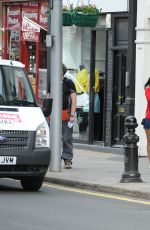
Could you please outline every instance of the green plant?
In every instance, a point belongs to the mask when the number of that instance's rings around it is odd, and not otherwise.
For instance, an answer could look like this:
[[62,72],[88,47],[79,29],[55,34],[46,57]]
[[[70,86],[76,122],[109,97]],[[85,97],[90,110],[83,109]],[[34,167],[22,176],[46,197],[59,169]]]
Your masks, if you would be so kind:
[[71,3],[69,6],[65,5],[63,7],[63,12],[69,12],[73,11],[73,5]]
[[100,10],[94,5],[88,4],[90,5],[85,5],[77,6],[74,10],[75,12],[87,14],[99,14],[101,12],[101,8]]
[[63,12],[69,12],[71,10],[66,6],[63,7]]
[[[63,20],[63,26],[72,26],[73,25],[72,20],[72,5],[68,6],[70,7],[66,6],[63,6],[62,12]],[[47,11],[47,15],[51,18],[51,11],[49,8]]]

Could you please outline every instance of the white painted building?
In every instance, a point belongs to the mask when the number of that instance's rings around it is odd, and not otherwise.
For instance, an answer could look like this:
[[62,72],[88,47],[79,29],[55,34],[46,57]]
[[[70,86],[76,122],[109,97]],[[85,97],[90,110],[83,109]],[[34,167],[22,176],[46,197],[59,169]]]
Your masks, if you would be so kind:
[[[83,3],[86,4],[96,4],[97,8],[102,9],[102,12],[95,28],[74,26],[68,27],[63,26],[63,63],[67,65],[67,67],[75,72],[78,70],[80,65],[83,64],[89,72],[90,68],[90,61],[95,59],[95,67],[99,70],[99,79],[105,87],[98,93],[104,92],[101,98],[101,107],[104,111],[99,111],[100,116],[100,121],[98,125],[94,124],[97,129],[101,129],[102,134],[99,139],[93,138],[94,140],[101,142],[102,146],[122,146],[121,140],[124,133],[123,127],[124,127],[123,107],[117,107],[118,102],[123,104],[124,102],[125,95],[119,94],[125,91],[121,89],[125,74],[127,56],[128,42],[128,0],[81,0],[63,0],[64,5],[73,3],[74,7]],[[86,128],[77,135],[85,140],[87,144],[90,136],[88,131],[92,122],[88,120],[89,115],[88,112],[80,111],[86,113],[85,122],[89,122],[82,128]],[[91,35],[95,34],[96,40],[95,44],[96,46],[96,56],[92,59],[90,55],[94,45],[93,43],[91,47]],[[8,41],[4,41],[5,45],[4,52],[11,58],[12,52],[6,52],[9,51],[11,39],[8,36]],[[24,55],[17,56],[22,62],[26,62],[27,57],[31,55],[27,54],[25,58]],[[20,41],[22,46],[21,47],[30,45],[28,43]],[[7,30],[8,34],[12,32],[8,26]],[[9,4],[4,3],[5,11]],[[44,36],[46,36],[46,31],[42,39],[44,44]],[[103,76],[101,76],[101,72],[105,72]],[[23,0],[18,2],[22,5]],[[123,69],[123,73],[119,71]],[[36,58],[39,55],[35,54]],[[46,64],[45,66],[41,68],[46,68]],[[94,118],[94,111],[92,115]],[[46,47],[44,47],[44,48],[46,52]],[[114,88],[117,90],[114,92]],[[83,132],[83,137],[81,133],[81,132]],[[5,19],[7,22],[7,17]],[[118,83],[120,84],[118,88]],[[116,110],[114,111],[114,106]]]
[[[136,44],[136,62],[135,101],[135,116],[139,125],[136,131],[140,138],[139,147],[139,155],[144,156],[146,155],[146,139],[145,134],[143,128],[140,124],[143,117],[145,113],[146,103],[144,92],[144,85],[147,80],[150,76],[150,13],[150,0],[137,0],[137,25],[136,29],[137,33]],[[71,28],[63,27],[63,62],[67,64],[68,68],[77,69],[84,59],[86,65],[89,65],[90,45],[89,34],[90,36],[90,28],[80,28],[82,27]],[[98,8],[102,8],[102,13],[106,13],[119,12],[128,12],[128,0],[78,0],[63,0],[63,5],[73,4],[74,7],[83,2],[85,4],[95,4]],[[97,53],[96,62],[103,71],[105,67],[103,60],[105,55],[104,45],[106,41],[105,33],[101,31],[102,32],[98,32],[98,41],[96,45]],[[106,18],[104,16],[98,23],[97,26],[98,28],[107,27]],[[2,3],[0,3],[0,26],[2,29]],[[0,31],[0,53],[2,49],[2,31]]]
[[146,150],[146,138],[145,133],[142,126],[141,125],[141,121],[144,116],[145,116],[146,102],[144,91],[144,85],[150,76],[150,1],[148,0],[138,0],[137,15],[137,25],[136,29],[137,33],[136,42],[136,72],[135,93],[135,116],[139,125],[137,129],[137,134],[139,135],[140,139],[139,144],[138,142],[139,148],[139,155],[141,156],[145,156],[147,155]]

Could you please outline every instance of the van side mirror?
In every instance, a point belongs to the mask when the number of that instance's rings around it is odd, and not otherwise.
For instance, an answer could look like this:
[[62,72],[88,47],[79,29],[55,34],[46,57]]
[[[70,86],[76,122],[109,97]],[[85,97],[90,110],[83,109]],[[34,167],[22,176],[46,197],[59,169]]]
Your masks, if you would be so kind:
[[52,98],[44,98],[42,111],[43,111],[44,116],[47,117],[51,114],[52,106],[52,102],[53,102]]

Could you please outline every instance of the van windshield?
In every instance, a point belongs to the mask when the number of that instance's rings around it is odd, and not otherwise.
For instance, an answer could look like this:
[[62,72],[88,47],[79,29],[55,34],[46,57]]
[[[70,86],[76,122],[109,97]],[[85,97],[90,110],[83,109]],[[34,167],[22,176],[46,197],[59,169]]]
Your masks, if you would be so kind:
[[7,66],[0,66],[0,105],[7,105],[30,106],[34,106],[33,105],[35,102],[29,85],[27,80],[26,75],[23,68]]

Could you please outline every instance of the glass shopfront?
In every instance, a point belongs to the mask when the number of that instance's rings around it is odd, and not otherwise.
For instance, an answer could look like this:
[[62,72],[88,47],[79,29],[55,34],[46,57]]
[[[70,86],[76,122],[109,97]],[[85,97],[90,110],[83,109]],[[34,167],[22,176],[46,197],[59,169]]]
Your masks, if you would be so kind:
[[[63,43],[68,47],[63,47],[64,54],[63,59],[65,59],[65,63],[68,68],[68,75],[75,83],[77,91],[77,112],[76,119],[73,130],[73,135],[74,141],[87,143],[104,141],[103,137],[104,115],[104,97],[106,81],[105,67],[106,59],[106,31],[95,31],[95,42],[91,43],[91,28],[77,28],[69,33],[65,32],[63,38],[67,43]],[[7,58],[20,61],[24,63],[37,98],[41,98],[46,95],[47,71],[47,62],[46,31],[42,29],[37,33],[31,34],[27,31],[23,30],[21,25],[23,15],[43,27],[47,29],[48,17],[47,13],[48,1],[36,1],[38,2],[25,3],[20,1],[11,3],[4,4],[4,8],[7,13],[4,22],[5,31],[3,34],[3,58]],[[27,30],[28,30],[33,26],[29,24]],[[95,47],[95,53],[92,53],[94,45]],[[77,69],[71,69],[72,67]]]
[[[89,137],[90,133],[89,128],[89,124],[93,123],[92,124],[92,142],[103,141],[103,115],[104,109],[103,111],[104,99],[104,88],[105,76],[104,72],[101,72],[97,69],[95,69],[95,85],[94,87],[95,89],[92,101],[93,101],[93,108],[94,110],[91,117],[89,104],[90,102],[90,96],[89,87],[90,89],[89,75],[86,69],[83,69],[77,73],[73,80],[76,86],[77,92],[77,107],[76,118],[75,123],[73,129],[73,134],[74,140],[81,142],[89,143]],[[80,77],[81,74],[81,79]]]
[[[83,54],[82,61],[83,64],[79,66],[79,70],[74,72],[72,75],[76,86],[77,92],[77,111],[76,120],[74,125],[73,132],[74,141],[76,142],[91,143],[95,143],[104,142],[104,134],[105,110],[104,105],[105,96],[106,76],[105,72],[106,66],[105,67],[106,61],[106,31],[104,30],[92,32],[95,37],[95,42],[91,41],[91,31],[86,28],[83,31],[83,39],[84,41],[82,45]],[[90,49],[94,49],[95,45],[95,53]]]

